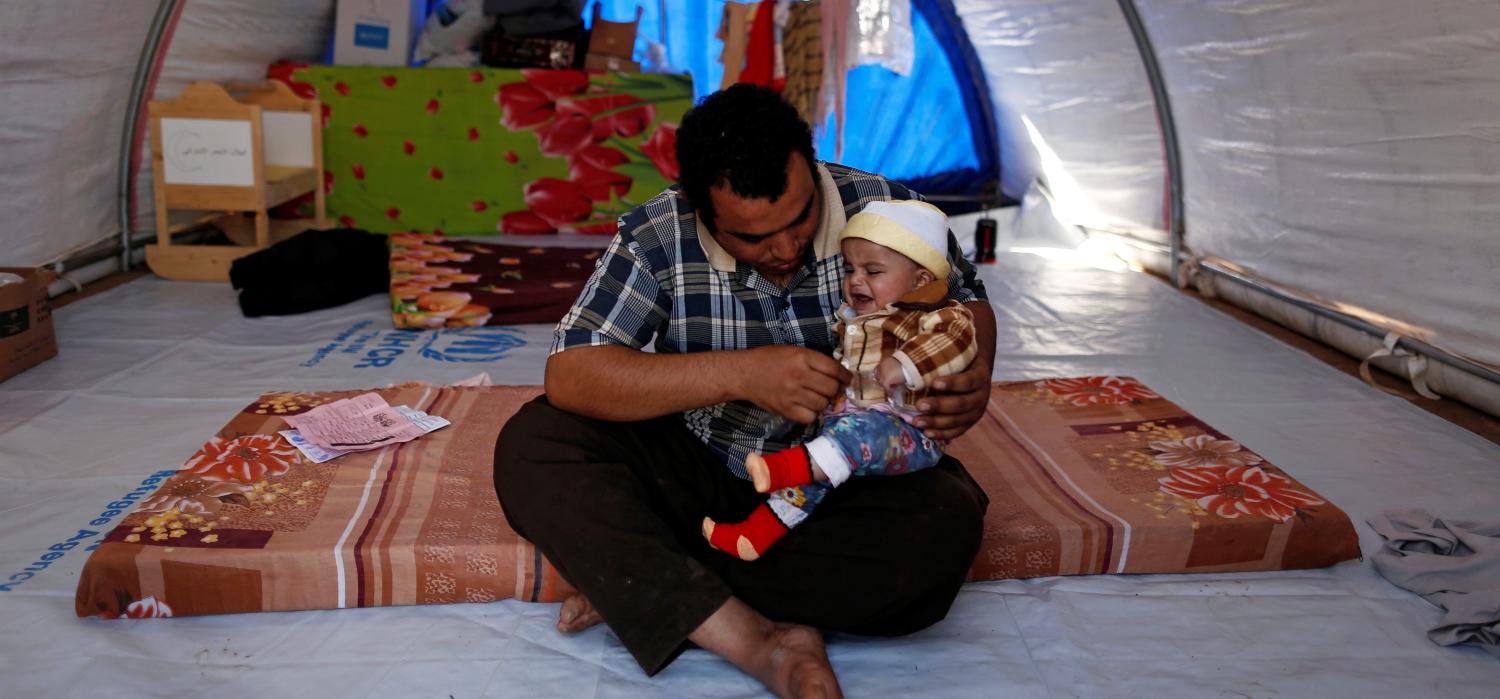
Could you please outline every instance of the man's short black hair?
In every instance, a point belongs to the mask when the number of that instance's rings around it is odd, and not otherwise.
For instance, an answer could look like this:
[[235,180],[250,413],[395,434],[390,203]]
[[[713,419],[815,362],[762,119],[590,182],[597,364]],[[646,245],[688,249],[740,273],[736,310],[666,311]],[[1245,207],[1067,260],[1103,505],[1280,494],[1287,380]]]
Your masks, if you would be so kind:
[[818,180],[814,159],[811,130],[796,110],[777,93],[767,88],[746,84],[738,84],[707,96],[684,116],[677,135],[676,152],[680,168],[680,182],[683,192],[709,230],[716,230],[710,189],[726,183],[734,194],[748,198],[774,199],[788,191],[787,164],[793,152],[801,153],[816,184]]

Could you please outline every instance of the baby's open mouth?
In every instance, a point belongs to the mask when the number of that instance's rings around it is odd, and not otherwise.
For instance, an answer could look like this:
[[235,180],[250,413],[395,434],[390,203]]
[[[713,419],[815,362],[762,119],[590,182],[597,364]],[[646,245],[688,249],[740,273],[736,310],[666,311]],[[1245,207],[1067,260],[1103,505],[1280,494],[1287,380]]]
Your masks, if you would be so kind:
[[851,294],[851,300],[854,306],[865,306],[870,305],[873,301],[873,297],[862,294]]

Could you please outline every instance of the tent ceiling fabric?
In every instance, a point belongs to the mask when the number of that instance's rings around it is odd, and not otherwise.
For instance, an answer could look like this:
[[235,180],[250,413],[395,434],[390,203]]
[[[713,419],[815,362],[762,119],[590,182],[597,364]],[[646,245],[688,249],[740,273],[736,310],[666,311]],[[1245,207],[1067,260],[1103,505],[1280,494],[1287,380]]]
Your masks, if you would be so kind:
[[[1183,151],[1187,249],[1226,260],[1258,277],[1481,363],[1500,365],[1500,163],[1500,5],[1459,0],[1323,0],[1290,4],[1281,0],[1136,0],[1163,68]],[[958,10],[984,64],[997,104],[1005,191],[1015,197],[1035,179],[1046,180],[1064,220],[1096,228],[1131,225],[1160,230],[1164,201],[1163,154],[1148,82],[1115,0],[957,0]]]
[[0,188],[0,221],[4,221],[4,244],[0,246],[0,267],[49,263],[115,234],[116,165],[123,125],[123,105],[127,102],[135,64],[152,18],[155,3],[133,3],[127,8],[105,0],[81,0],[67,3],[11,2],[0,4],[0,172],[4,172],[4,186]]
[[1161,142],[1150,89],[1138,50],[1114,0],[955,0],[954,5],[984,67],[999,121],[1002,191],[1020,201],[1034,179],[1045,178],[1062,217],[1072,223],[1105,230],[1121,229],[1165,241],[1163,204],[1165,175]]
[[1410,334],[1457,354],[1500,367],[1500,165],[1500,4],[1449,0],[1323,0],[1313,2],[1145,0],[1138,3],[1158,49],[1183,143],[1188,248],[1231,261],[1264,279],[1332,301],[1343,309],[1389,327],[1410,326]]

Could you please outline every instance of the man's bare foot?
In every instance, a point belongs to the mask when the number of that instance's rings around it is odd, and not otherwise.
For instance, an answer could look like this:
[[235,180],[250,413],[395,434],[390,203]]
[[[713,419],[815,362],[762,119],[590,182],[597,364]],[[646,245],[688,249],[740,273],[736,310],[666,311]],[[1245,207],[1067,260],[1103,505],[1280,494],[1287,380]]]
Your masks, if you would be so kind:
[[603,621],[602,617],[582,593],[576,593],[563,601],[556,626],[559,632],[567,634],[579,632],[599,624]]
[[770,654],[768,676],[759,678],[779,697],[806,699],[841,699],[843,695],[831,666],[821,634],[811,627],[777,623],[770,637],[774,647]]
[[842,694],[827,655],[821,635],[812,627],[772,622],[736,598],[732,597],[689,635],[689,640],[727,660],[761,682],[777,696],[783,698],[842,699]]

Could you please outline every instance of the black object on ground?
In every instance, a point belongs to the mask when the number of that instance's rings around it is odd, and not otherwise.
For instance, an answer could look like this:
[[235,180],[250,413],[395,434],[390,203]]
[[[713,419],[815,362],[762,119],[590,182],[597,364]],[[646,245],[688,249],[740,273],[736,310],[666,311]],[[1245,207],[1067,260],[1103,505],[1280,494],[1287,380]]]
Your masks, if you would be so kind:
[[389,256],[386,237],[357,229],[334,229],[330,230],[309,230],[257,252],[235,260],[231,265],[230,280],[233,288],[240,290],[239,303],[245,317],[298,314],[337,306],[389,290]]

